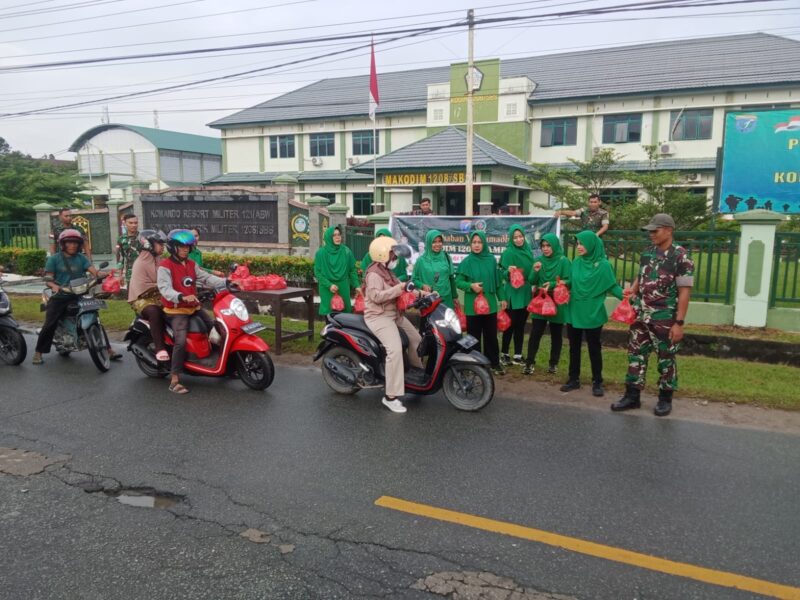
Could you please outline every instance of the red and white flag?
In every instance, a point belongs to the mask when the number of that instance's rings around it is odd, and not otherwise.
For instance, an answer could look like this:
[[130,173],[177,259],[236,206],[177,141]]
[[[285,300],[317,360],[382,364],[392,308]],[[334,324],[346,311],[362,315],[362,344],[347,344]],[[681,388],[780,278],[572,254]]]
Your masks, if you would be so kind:
[[379,104],[379,96],[378,83],[375,60],[374,45],[374,40],[371,44],[371,56],[370,75],[369,112],[370,119],[374,122],[377,108]]

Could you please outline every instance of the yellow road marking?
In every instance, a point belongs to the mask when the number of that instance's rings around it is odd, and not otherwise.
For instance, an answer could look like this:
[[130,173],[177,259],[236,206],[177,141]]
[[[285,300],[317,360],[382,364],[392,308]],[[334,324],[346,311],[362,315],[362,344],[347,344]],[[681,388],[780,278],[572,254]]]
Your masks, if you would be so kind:
[[378,506],[403,512],[541,543],[575,552],[639,567],[672,575],[684,577],[720,586],[738,589],[785,600],[800,600],[800,588],[780,584],[731,573],[674,561],[532,528],[412,502],[383,495],[374,502]]

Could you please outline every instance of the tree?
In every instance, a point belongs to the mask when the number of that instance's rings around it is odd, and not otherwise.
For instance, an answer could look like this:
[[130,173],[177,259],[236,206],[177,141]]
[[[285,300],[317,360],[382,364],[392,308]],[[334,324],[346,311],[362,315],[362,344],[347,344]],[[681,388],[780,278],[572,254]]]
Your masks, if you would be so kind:
[[10,146],[6,140],[2,137],[0,137],[0,155],[8,154],[10,151]]

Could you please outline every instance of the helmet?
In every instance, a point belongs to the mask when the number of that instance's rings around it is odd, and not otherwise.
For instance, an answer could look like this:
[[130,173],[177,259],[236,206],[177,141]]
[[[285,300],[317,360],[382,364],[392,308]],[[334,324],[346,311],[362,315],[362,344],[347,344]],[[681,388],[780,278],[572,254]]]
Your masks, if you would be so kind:
[[196,239],[190,230],[184,229],[174,229],[169,232],[166,243],[167,249],[171,256],[175,257],[177,252],[178,247],[185,246],[193,247],[196,243]]
[[390,260],[390,256],[392,252],[399,257],[409,258],[411,254],[408,246],[397,243],[393,238],[386,236],[379,236],[370,243],[369,250],[369,256],[373,262],[386,263]]
[[84,238],[80,231],[70,228],[62,231],[59,235],[58,239],[58,243],[62,250],[64,249],[64,246],[67,241],[71,241],[79,243],[79,249],[83,246]]
[[146,250],[155,256],[156,254],[153,246],[157,243],[165,244],[167,241],[167,237],[161,230],[144,230],[139,233],[138,240],[143,250]]

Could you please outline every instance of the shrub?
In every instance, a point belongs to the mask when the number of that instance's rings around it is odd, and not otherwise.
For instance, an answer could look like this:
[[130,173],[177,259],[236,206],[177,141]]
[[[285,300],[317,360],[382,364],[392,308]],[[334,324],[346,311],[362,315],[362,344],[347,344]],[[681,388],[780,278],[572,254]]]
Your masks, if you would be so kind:
[[228,273],[231,263],[247,264],[252,274],[256,275],[275,274],[280,275],[290,282],[309,284],[314,282],[313,260],[305,257],[281,255],[245,255],[214,253],[203,253],[203,264],[208,268],[222,271]]
[[0,248],[0,265],[4,266],[11,265],[11,270],[16,273],[22,275],[35,275],[41,272],[44,267],[47,255],[45,249],[35,249],[8,247]]

